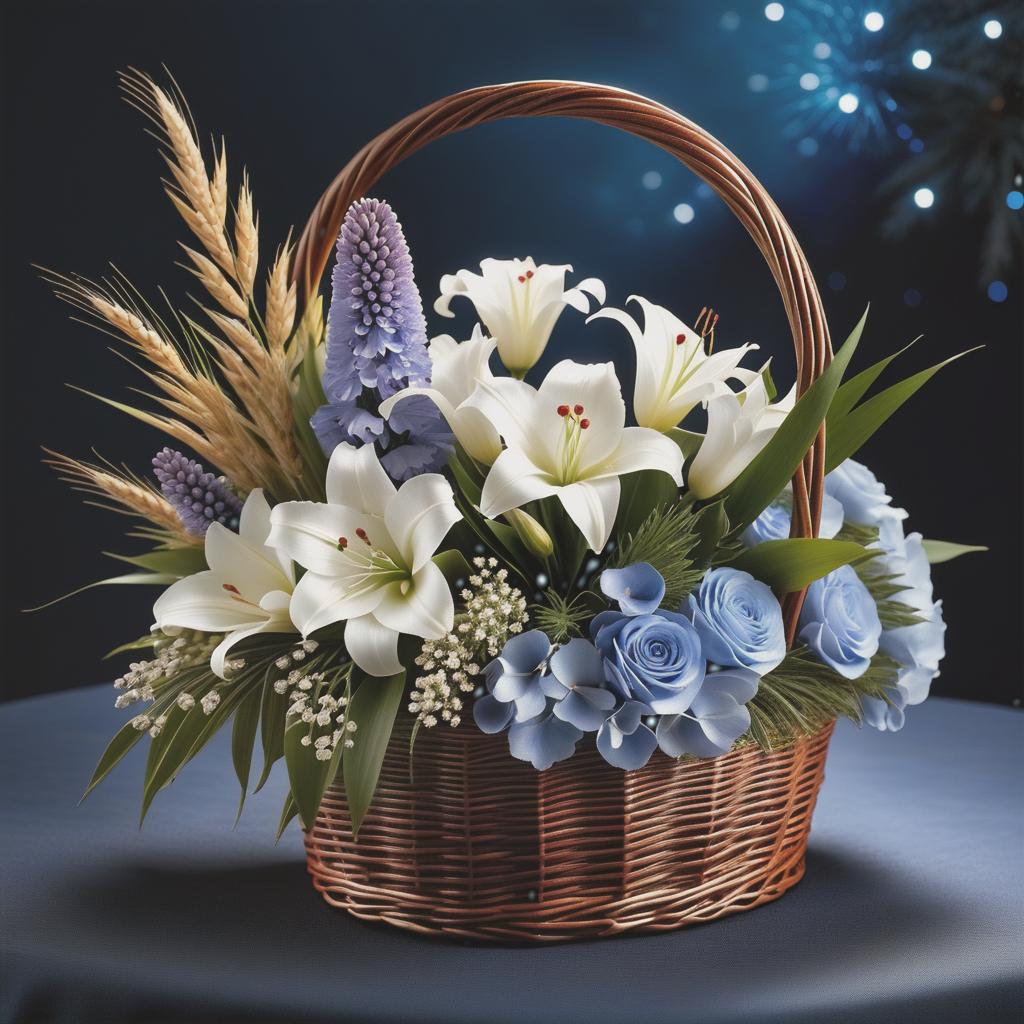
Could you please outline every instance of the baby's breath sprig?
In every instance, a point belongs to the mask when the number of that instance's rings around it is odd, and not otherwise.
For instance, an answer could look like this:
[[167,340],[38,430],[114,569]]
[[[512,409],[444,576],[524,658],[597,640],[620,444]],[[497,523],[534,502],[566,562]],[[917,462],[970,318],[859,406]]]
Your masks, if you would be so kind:
[[289,727],[298,721],[310,727],[300,741],[302,746],[311,748],[317,761],[330,761],[334,756],[340,742],[345,750],[353,746],[357,724],[347,717],[352,663],[339,663],[333,650],[318,655],[318,642],[306,639],[292,651],[277,658],[274,667],[288,674],[273,682],[275,693],[288,696],[287,722]]
[[527,604],[522,592],[508,583],[508,570],[498,567],[498,559],[479,557],[473,559],[474,570],[460,594],[465,610],[457,616],[454,629],[439,640],[425,640],[415,662],[425,673],[416,679],[410,699],[409,710],[424,727],[432,727],[442,720],[455,728],[460,724],[463,701],[461,694],[472,692],[483,663],[496,657],[510,637],[520,632],[527,620]]
[[[193,631],[184,631],[171,638],[162,634],[153,637],[154,658],[131,663],[128,671],[114,682],[114,688],[120,691],[114,706],[121,709],[140,702],[149,703],[157,699],[166,687],[178,679],[185,670],[208,664],[213,651],[223,638],[220,634],[212,634]],[[141,720],[147,716],[137,716],[138,728],[149,728],[153,723],[143,724]],[[179,706],[184,698],[193,699],[184,693],[178,697]]]

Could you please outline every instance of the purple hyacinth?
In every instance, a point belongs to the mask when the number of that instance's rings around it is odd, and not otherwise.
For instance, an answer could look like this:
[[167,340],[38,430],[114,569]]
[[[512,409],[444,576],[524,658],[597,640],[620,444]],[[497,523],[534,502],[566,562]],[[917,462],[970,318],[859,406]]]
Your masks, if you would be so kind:
[[[442,466],[451,450],[451,434],[432,405],[423,415],[410,416],[408,426],[392,419],[391,430],[376,412],[379,402],[407,386],[429,384],[431,367],[426,345],[426,326],[409,250],[402,229],[388,203],[373,199],[355,201],[347,213],[338,239],[326,333],[326,361],[323,384],[328,403],[315,412],[310,424],[328,456],[338,443],[378,443],[389,472],[397,479]],[[397,453],[404,447],[416,448],[404,457]]]
[[163,493],[173,506],[186,529],[193,534],[204,535],[211,522],[216,522],[237,531],[242,502],[230,488],[225,478],[204,471],[202,465],[178,452],[165,447],[151,460]]

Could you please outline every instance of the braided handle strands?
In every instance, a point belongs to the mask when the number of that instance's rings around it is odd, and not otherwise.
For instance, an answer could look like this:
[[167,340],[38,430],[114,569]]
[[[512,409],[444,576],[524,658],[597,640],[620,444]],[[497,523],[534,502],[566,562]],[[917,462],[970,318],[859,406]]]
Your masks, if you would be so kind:
[[[316,205],[297,246],[292,273],[302,301],[316,292],[348,205],[367,194],[384,173],[429,142],[474,126],[510,117],[571,117],[598,122],[646,139],[678,158],[717,192],[748,231],[766,259],[783,299],[794,341],[798,374],[797,395],[802,394],[827,366],[831,356],[829,335],[820,295],[803,252],[776,204],[749,170],[714,137],[673,110],[644,97],[612,87],[571,82],[533,81],[475,88],[444,98],[410,115],[365,145],[339,173]],[[792,536],[812,537],[817,535],[824,482],[825,439],[824,424],[793,480]],[[786,595],[782,603],[788,639],[792,641],[804,594],[799,593]]]
[[672,929],[713,920],[778,898],[803,877],[807,839],[832,729],[831,722],[820,731],[770,754],[750,743],[708,760],[675,760],[657,755],[642,769],[624,772],[607,764],[595,749],[584,750],[541,773],[509,756],[504,736],[485,735],[470,724],[421,731],[410,756],[408,725],[398,727],[387,750],[375,799],[354,840],[342,787],[330,787],[305,841],[310,875],[327,902],[363,919],[381,921],[420,933],[487,940],[543,942]]

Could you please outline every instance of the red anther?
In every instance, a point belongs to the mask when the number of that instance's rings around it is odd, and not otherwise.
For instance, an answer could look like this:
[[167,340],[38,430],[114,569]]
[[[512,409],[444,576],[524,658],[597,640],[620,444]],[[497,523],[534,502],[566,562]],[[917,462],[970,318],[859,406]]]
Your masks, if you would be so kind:
[[342,536],[338,538],[337,546],[339,550],[345,550],[349,543],[346,537]]
[[224,583],[226,584],[222,584],[222,588],[227,591],[236,595],[240,593],[237,587],[228,583]]
[[585,430],[589,428],[590,424],[590,420],[584,417],[579,424],[581,429]]
[[518,281],[521,283],[525,283],[526,279],[527,278],[521,275],[519,276],[518,277]]
[[365,530],[361,526],[355,530],[357,536],[363,541],[368,544],[370,543],[368,536]]
[[557,407],[557,414],[561,417],[568,417],[570,410],[568,405],[562,404]]
[[580,416],[584,411],[584,407],[580,404],[576,404],[573,409],[574,415]]
[[528,270],[525,275],[527,279],[531,279],[534,275],[534,273],[532,270]]
[[683,345],[686,341],[686,334],[681,333],[676,336],[675,341],[677,345]]

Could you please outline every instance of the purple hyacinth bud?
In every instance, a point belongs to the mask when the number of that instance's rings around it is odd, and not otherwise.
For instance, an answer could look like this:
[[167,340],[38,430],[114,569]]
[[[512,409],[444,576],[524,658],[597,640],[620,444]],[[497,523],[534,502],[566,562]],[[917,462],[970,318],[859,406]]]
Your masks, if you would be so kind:
[[387,366],[393,387],[424,383],[430,372],[426,348],[426,326],[409,250],[401,227],[388,203],[373,199],[360,199],[348,209],[337,243],[336,262],[332,277],[332,296],[326,331],[327,356],[323,388],[332,402],[355,399],[364,387],[376,387],[381,368]]
[[204,471],[202,465],[165,446],[152,460],[154,471],[164,495],[173,506],[184,526],[191,533],[203,535],[213,521],[237,531],[242,502],[230,488],[226,479]]

